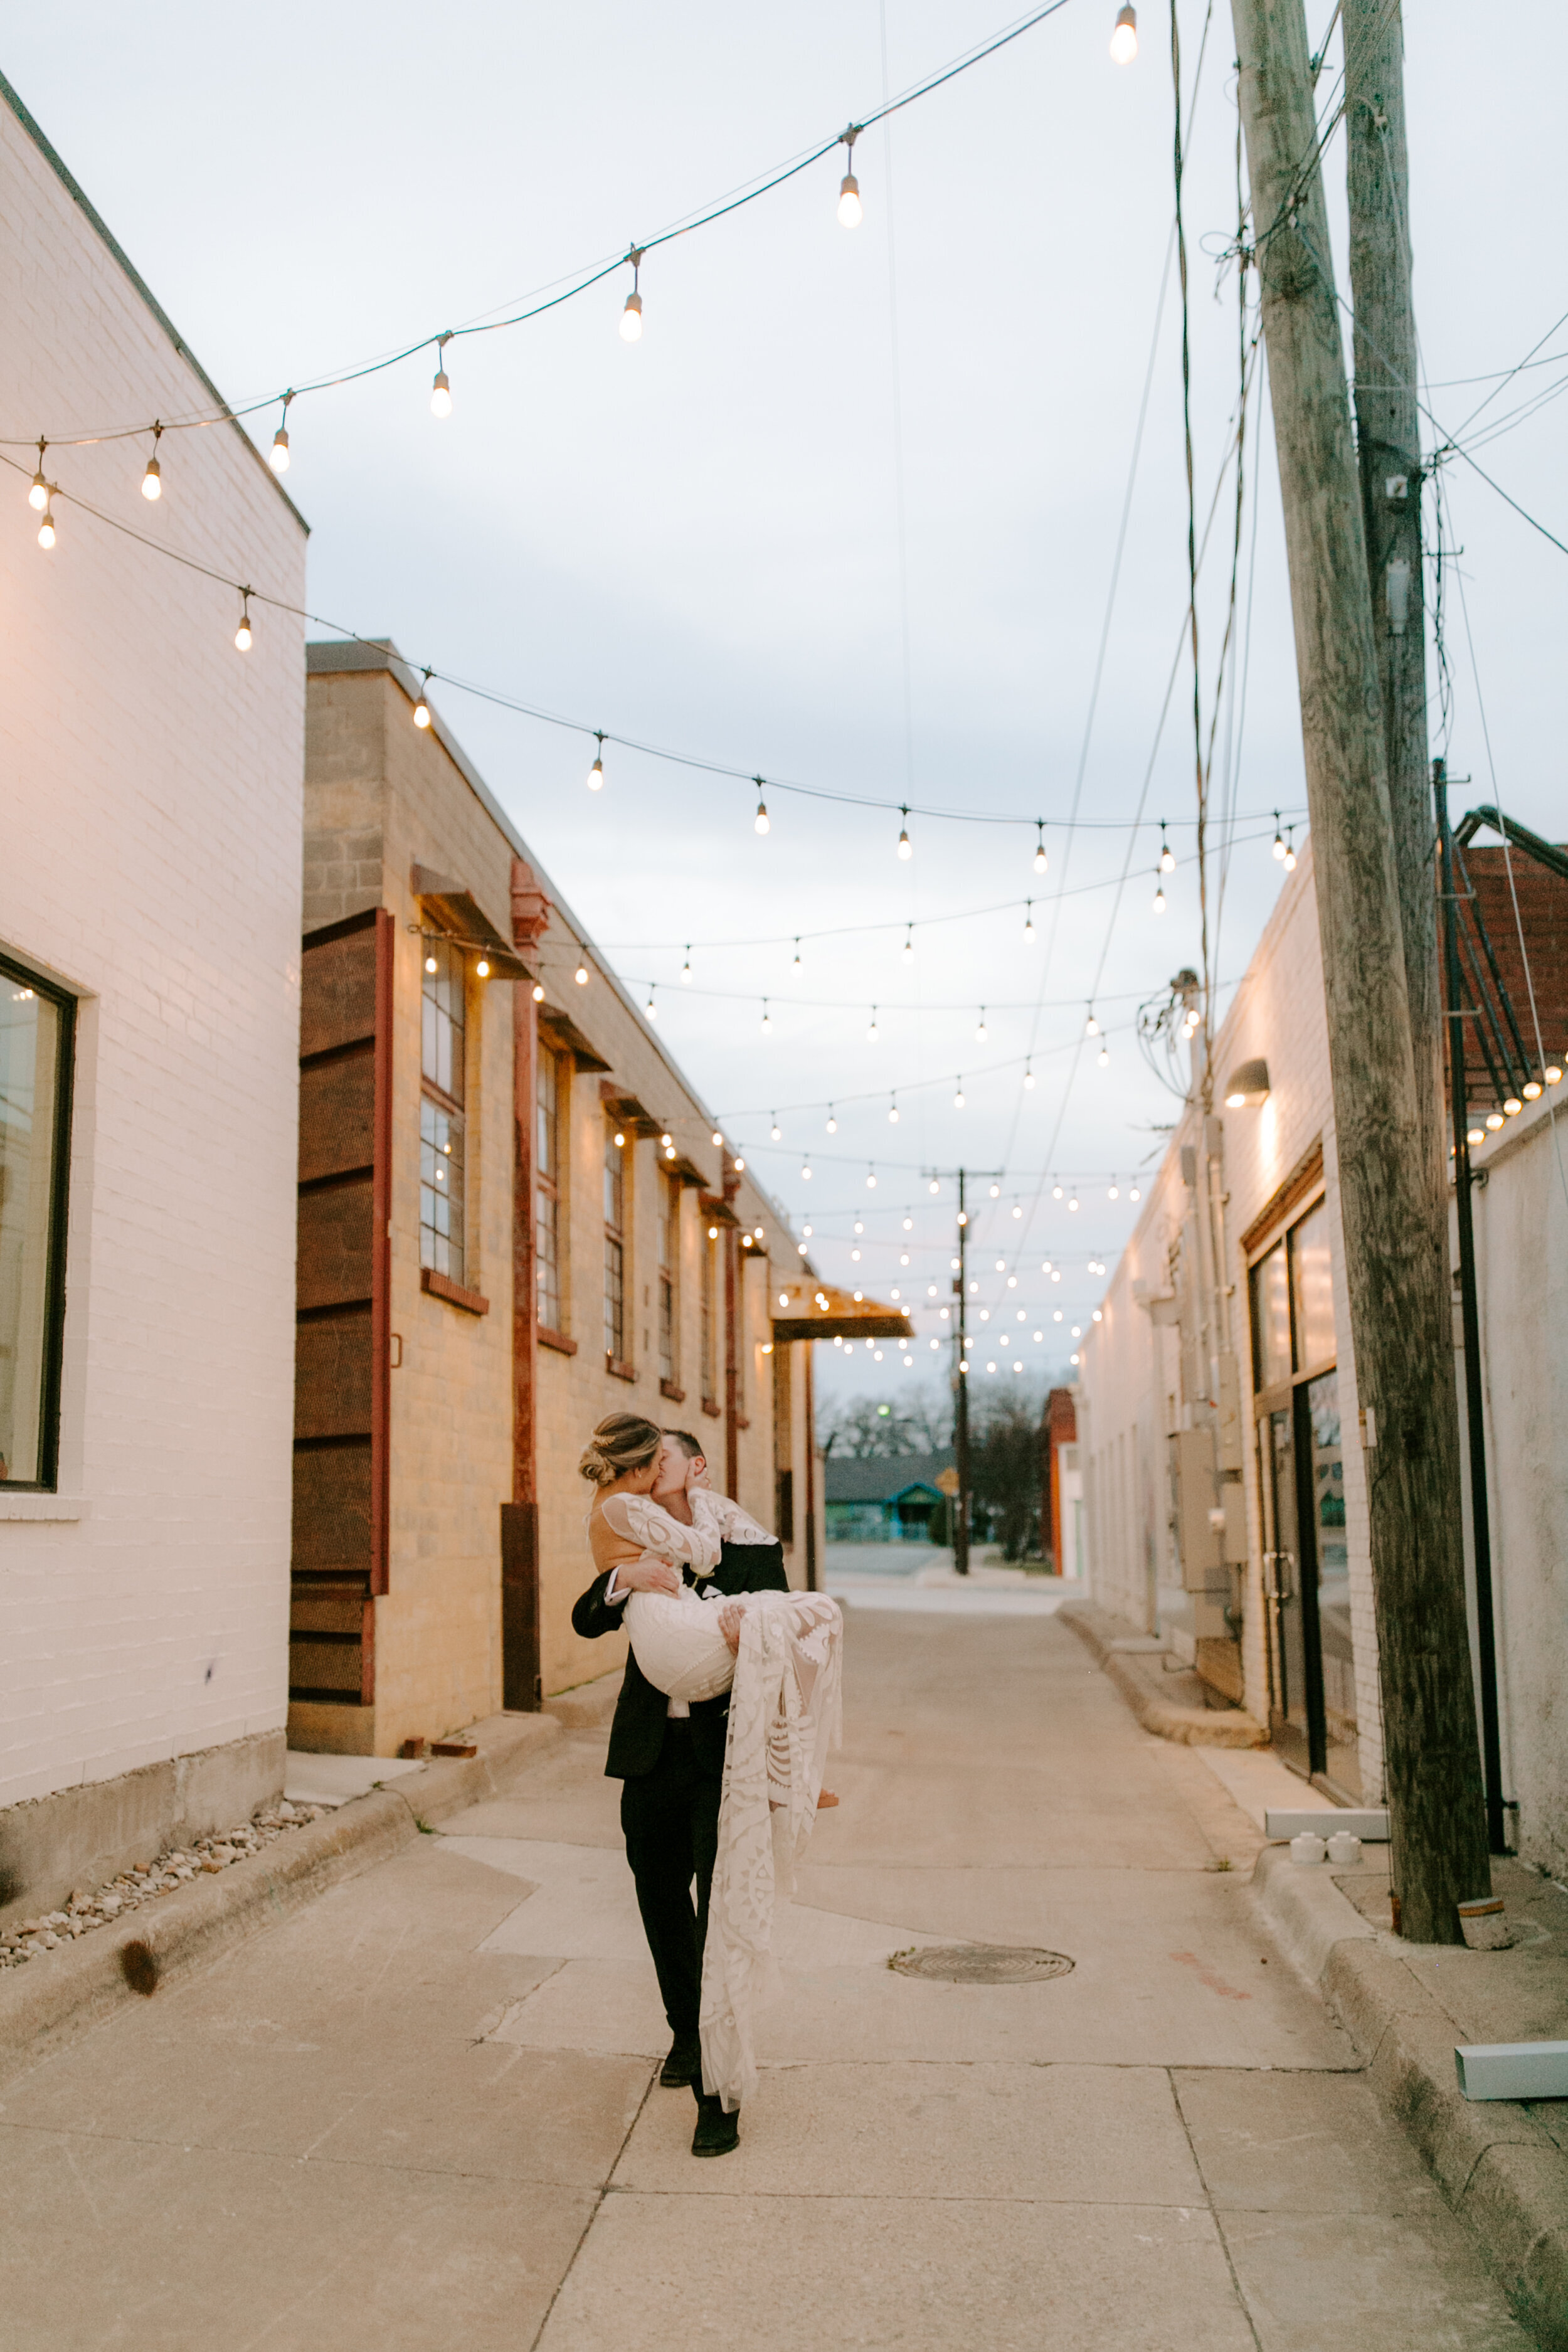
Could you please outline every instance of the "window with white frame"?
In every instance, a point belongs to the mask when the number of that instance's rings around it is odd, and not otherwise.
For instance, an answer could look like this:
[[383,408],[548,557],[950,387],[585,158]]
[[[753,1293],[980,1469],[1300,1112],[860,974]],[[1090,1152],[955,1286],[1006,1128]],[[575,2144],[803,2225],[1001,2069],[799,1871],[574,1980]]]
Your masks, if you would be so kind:
[[0,1486],[51,1489],[57,1483],[61,1347],[64,1315],[64,1263],[75,1005],[72,999],[25,968],[0,958]]

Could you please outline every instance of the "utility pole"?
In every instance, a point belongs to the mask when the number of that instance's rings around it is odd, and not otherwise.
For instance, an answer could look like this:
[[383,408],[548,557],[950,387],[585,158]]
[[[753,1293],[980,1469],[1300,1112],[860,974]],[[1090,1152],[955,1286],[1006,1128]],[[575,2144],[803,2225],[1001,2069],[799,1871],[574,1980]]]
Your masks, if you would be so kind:
[[968,1397],[967,1305],[967,1234],[966,1181],[968,1174],[977,1172],[1000,1180],[1003,1171],[970,1171],[962,1167],[954,1171],[926,1171],[929,1178],[956,1177],[958,1191],[957,1230],[957,1273],[952,1284],[955,1301],[954,1450],[958,1490],[954,1502],[953,1543],[955,1573],[965,1576],[970,1572],[969,1550],[972,1481]]
[[1415,1941],[1461,1942],[1457,1904],[1489,1893],[1490,1875],[1465,1608],[1457,1422],[1453,1405],[1451,1312],[1432,1214],[1411,1023],[1363,514],[1344,374],[1302,0],[1231,0],[1291,590],[1325,999],[1352,1352],[1362,1410],[1397,1930]]
[[1431,1197],[1431,1228],[1447,1252],[1447,1156],[1442,1118],[1443,1026],[1436,922],[1433,814],[1428,778],[1421,514],[1422,482],[1417,350],[1413,305],[1400,0],[1342,0],[1354,388],[1358,452],[1409,1012],[1423,1137],[1423,1169]]

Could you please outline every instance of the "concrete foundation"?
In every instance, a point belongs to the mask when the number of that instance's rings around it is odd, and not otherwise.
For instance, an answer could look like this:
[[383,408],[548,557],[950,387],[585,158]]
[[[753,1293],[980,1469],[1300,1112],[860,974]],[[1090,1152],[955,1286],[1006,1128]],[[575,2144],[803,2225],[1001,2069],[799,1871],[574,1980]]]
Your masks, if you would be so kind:
[[285,1735],[281,1729],[256,1735],[0,1809],[0,1928],[16,1917],[58,1907],[78,1888],[91,1887],[180,1843],[247,1820],[258,1807],[281,1793],[285,1769]]

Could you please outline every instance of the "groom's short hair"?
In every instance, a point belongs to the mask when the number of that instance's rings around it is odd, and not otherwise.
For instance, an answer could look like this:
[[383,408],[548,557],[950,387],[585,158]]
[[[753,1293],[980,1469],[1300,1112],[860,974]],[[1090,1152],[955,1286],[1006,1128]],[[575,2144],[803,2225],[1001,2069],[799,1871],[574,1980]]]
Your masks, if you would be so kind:
[[705,1450],[694,1435],[688,1432],[677,1429],[667,1429],[664,1435],[679,1444],[689,1459],[705,1458]]

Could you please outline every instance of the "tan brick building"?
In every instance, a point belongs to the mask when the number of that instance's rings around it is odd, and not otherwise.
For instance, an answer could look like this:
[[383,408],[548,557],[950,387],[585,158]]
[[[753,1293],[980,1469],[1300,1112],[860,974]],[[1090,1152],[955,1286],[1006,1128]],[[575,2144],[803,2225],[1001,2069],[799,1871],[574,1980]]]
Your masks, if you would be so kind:
[[416,724],[417,682],[391,647],[328,644],[309,647],[296,1459],[289,1744],[378,1755],[615,1670],[620,1645],[584,1643],[570,1629],[570,1605],[588,1576],[578,1452],[597,1419],[623,1408],[702,1435],[716,1480],[781,1535],[793,1581],[813,1581],[821,1541],[821,1470],[810,1449],[810,1346],[773,1331],[785,1287],[810,1272],[774,1206],[716,1137],[710,1117],[439,719]]

